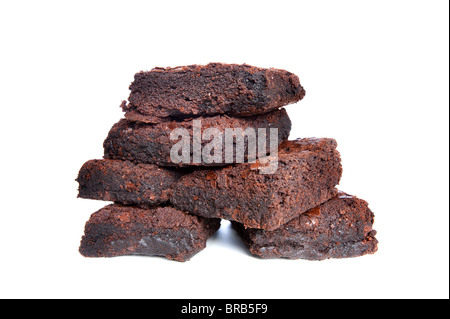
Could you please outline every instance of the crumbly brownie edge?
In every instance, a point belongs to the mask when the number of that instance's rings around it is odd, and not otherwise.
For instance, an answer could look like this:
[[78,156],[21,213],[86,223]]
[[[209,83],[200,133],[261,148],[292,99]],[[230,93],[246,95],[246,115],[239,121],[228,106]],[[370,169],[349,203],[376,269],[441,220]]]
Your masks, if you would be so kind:
[[114,204],[107,206],[93,214],[91,216],[85,227],[85,233],[82,238],[79,250],[84,257],[111,257],[129,255],[162,256],[172,260],[181,261],[186,261],[206,247],[206,241],[220,228],[220,220],[206,219],[190,215],[170,207],[164,207],[149,209],[144,209]]
[[323,260],[331,258],[347,258],[373,254],[378,251],[378,241],[375,237],[377,232],[372,229],[374,221],[374,214],[369,208],[367,202],[350,195],[340,192],[337,196],[325,203],[309,211],[274,231],[267,231],[255,229],[247,229],[240,223],[232,222],[233,227],[249,249],[251,253],[262,258],[283,258],[292,259]]
[[111,160],[104,160],[91,160],[85,163],[80,170],[76,180],[79,184],[79,192],[78,197],[88,199],[110,201],[126,204],[131,204],[153,206],[161,205],[168,202],[173,183],[180,178],[182,174],[174,170],[169,170],[150,164],[135,164],[129,161]]

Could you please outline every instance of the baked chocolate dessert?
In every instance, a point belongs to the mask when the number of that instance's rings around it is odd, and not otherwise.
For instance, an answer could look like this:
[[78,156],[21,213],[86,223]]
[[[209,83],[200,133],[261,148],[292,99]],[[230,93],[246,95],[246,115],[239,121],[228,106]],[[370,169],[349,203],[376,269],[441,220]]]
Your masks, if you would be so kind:
[[[258,129],[262,129],[266,137],[266,149],[264,154],[270,152],[270,145],[271,129],[278,129],[277,144],[288,139],[291,128],[291,122],[286,111],[281,109],[266,114],[244,118],[235,118],[222,115],[178,122],[172,121],[156,124],[150,124],[130,121],[123,119],[113,126],[104,142],[104,158],[112,159],[128,160],[137,163],[155,164],[161,166],[178,167],[213,166],[223,166],[241,161],[233,151],[239,144],[236,138],[230,139],[231,143],[227,143],[226,136],[228,129],[240,129],[244,132],[249,129],[255,133],[255,140],[258,141]],[[188,142],[186,153],[188,160],[174,160],[179,156],[172,156],[171,151],[182,139],[176,131],[185,131]],[[220,146],[220,152],[217,160],[209,161],[202,154],[206,146],[210,145],[214,138],[218,139]],[[243,137],[244,162],[253,159],[248,157],[249,138]],[[194,127],[198,127],[195,136],[199,136],[201,149],[194,153]],[[209,137],[205,136],[208,129],[216,129],[217,135]],[[226,151],[231,147],[231,160],[227,160]],[[175,133],[171,140],[171,132]]]
[[82,198],[117,202],[125,204],[135,204],[151,206],[159,205],[168,202],[172,184],[181,177],[181,173],[149,164],[135,164],[129,161],[109,160],[92,160],[85,163],[80,170],[77,180],[79,184],[79,193],[78,197]]
[[268,231],[253,229],[245,229],[243,225],[233,222],[233,226],[241,236],[252,253],[263,258],[279,258],[321,260],[332,258],[343,258],[356,257],[376,253],[378,242],[375,237],[376,231],[372,229],[374,221],[374,214],[369,208],[367,202],[341,192],[337,196],[323,204],[304,213],[274,231]]
[[128,105],[125,101],[121,105],[127,119],[151,123],[166,122],[171,119],[179,119],[224,114],[235,116],[248,116],[266,113],[288,104],[297,102],[304,97],[305,92],[297,76],[284,70],[259,68],[247,65],[211,63],[205,66],[194,65],[171,68],[155,68],[148,72],[140,72],[136,74],[130,88],[131,92]]
[[146,209],[112,204],[91,215],[85,227],[85,233],[82,238],[79,250],[84,257],[111,257],[129,255],[162,256],[174,260],[182,262],[186,261],[206,247],[206,241],[220,228],[220,219],[207,219],[190,215],[171,207],[161,207]]
[[311,138],[285,142],[280,145],[278,157],[278,168],[274,174],[262,174],[259,170],[265,168],[266,164],[259,162],[255,164],[244,164],[218,169],[208,169],[198,170],[183,176],[174,184],[170,202],[178,208],[196,215],[212,218],[221,218],[242,223],[245,227],[269,230],[274,230],[302,213],[321,204],[335,196],[337,192],[334,187],[339,183],[342,172],[340,153],[336,150],[337,144],[334,139],[325,139]]

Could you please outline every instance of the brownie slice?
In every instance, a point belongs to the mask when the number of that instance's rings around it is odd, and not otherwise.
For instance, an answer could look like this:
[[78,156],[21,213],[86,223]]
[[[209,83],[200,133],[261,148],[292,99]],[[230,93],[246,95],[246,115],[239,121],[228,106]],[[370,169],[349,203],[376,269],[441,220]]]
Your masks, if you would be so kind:
[[198,65],[183,66],[172,68],[155,68],[148,72],[140,72],[136,74],[130,87],[129,105],[124,101],[121,106],[127,119],[151,123],[158,123],[172,119],[179,119],[202,116],[209,116],[221,114],[228,114],[234,116],[246,116],[262,114],[300,100],[304,97],[305,92],[297,76],[284,70],[259,68],[247,65],[212,63],[204,66]]
[[[225,152],[228,144],[225,138],[227,129],[254,130],[257,141],[259,129],[265,129],[266,139],[266,154],[270,151],[269,139],[271,135],[270,129],[278,129],[278,144],[288,139],[291,128],[291,122],[286,110],[281,109],[266,114],[244,118],[237,118],[225,116],[218,116],[180,121],[173,121],[157,124],[151,124],[131,121],[123,119],[113,126],[104,142],[104,157],[108,159],[114,159],[127,160],[139,163],[155,164],[161,166],[183,167],[196,166],[222,166],[241,161],[236,159],[236,152],[232,153],[231,161],[226,160]],[[217,137],[221,145],[221,151],[217,160],[208,162],[204,156],[198,156],[199,160],[194,159],[194,127],[202,127],[196,135],[202,138],[201,145],[202,150],[212,141],[212,137],[204,136],[208,129],[218,129]],[[188,157],[188,161],[174,161],[171,152],[172,148],[183,139],[176,134],[171,140],[171,132],[176,132],[181,130],[186,132],[189,144],[186,153]],[[249,139],[244,137],[244,161],[248,160],[248,151]],[[238,145],[236,137],[231,141],[233,150]],[[201,154],[201,151],[196,154]]]
[[135,164],[129,161],[107,160],[92,160],[85,163],[80,170],[77,180],[79,184],[79,193],[78,197],[97,200],[111,201],[126,204],[141,204],[151,206],[159,205],[168,202],[172,184],[181,177],[181,173],[166,169],[150,164]]
[[266,165],[259,162],[255,164],[244,164],[214,170],[210,169],[198,170],[182,177],[174,184],[171,197],[172,204],[176,207],[196,215],[212,218],[221,218],[242,223],[245,227],[269,230],[274,230],[304,212],[321,204],[335,196],[337,192],[334,187],[339,183],[342,171],[340,155],[336,149],[337,145],[336,141],[332,139],[323,139],[311,138],[281,143],[278,158],[278,168],[274,174],[262,174],[258,171]]
[[206,247],[206,241],[220,228],[220,219],[207,219],[190,215],[171,207],[161,207],[146,209],[113,204],[103,208],[92,215],[86,224],[79,251],[84,257],[111,257],[127,255],[163,256],[169,259],[183,262],[188,260],[197,253]]
[[301,215],[274,231],[267,231],[255,229],[245,229],[243,225],[233,222],[233,226],[249,248],[252,254],[265,258],[279,258],[321,260],[332,258],[343,258],[356,257],[376,253],[378,242],[375,237],[376,231],[372,229],[374,221],[374,214],[369,208],[367,202],[341,192],[337,196],[323,204]]

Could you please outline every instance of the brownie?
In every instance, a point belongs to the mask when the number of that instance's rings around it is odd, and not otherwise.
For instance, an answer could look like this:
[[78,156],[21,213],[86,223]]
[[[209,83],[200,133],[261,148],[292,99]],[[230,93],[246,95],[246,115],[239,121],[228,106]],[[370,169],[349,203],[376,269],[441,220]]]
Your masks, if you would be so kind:
[[79,193],[78,197],[97,200],[101,200],[117,202],[125,204],[139,204],[151,206],[158,205],[168,202],[172,184],[182,175],[180,173],[149,164],[135,164],[129,161],[109,160],[92,160],[85,163],[80,170],[77,180],[79,184]]
[[[278,144],[288,139],[291,128],[291,122],[286,110],[280,109],[266,114],[243,118],[237,118],[224,115],[180,121],[172,121],[156,124],[151,124],[131,121],[123,119],[113,126],[104,142],[104,158],[109,159],[127,160],[139,163],[155,164],[161,166],[183,167],[208,166],[223,166],[240,161],[233,153],[231,160],[227,161],[225,154],[226,147],[225,136],[227,129],[253,129],[258,139],[258,129],[265,129],[266,139],[266,153],[270,150],[269,139],[271,135],[270,129],[278,129]],[[193,137],[194,126],[198,127],[200,123],[202,138],[201,145],[202,149],[210,144],[211,138],[202,135],[210,128],[217,129],[220,134],[219,139],[222,151],[217,160],[213,162],[206,160],[203,156],[199,156],[200,160],[194,160]],[[176,161],[171,159],[171,150],[182,139],[177,135],[171,140],[171,133],[179,130],[185,130],[189,143],[188,148],[185,152],[189,156],[187,161]],[[249,159],[247,155],[249,142],[245,137],[244,141],[245,161]],[[237,144],[237,139],[232,139],[233,150]]]
[[334,187],[339,183],[342,172],[340,153],[336,150],[337,144],[334,139],[325,139],[311,138],[285,142],[280,145],[278,157],[278,169],[272,174],[262,174],[259,170],[265,167],[259,160],[256,164],[244,164],[217,169],[204,169],[195,171],[182,177],[174,184],[171,197],[171,203],[176,207],[196,215],[212,218],[221,218],[242,223],[245,227],[269,230],[274,230],[304,212],[321,204],[335,196],[337,192]]
[[148,209],[112,204],[92,214],[85,227],[85,233],[82,238],[79,250],[84,257],[111,257],[127,255],[163,256],[169,259],[183,262],[188,260],[194,255],[206,247],[206,241],[220,228],[220,219],[207,219],[187,214],[172,207],[160,207]]
[[171,68],[155,68],[150,71],[136,73],[130,88],[129,104],[124,101],[121,106],[127,119],[151,123],[158,123],[172,119],[177,119],[224,114],[235,116],[246,116],[262,114],[300,100],[304,97],[305,92],[297,76],[284,70],[259,68],[247,65],[212,63],[206,65],[194,65]]
[[356,257],[377,252],[378,241],[375,237],[376,231],[372,229],[374,221],[374,214],[369,208],[367,202],[341,192],[337,196],[323,204],[300,215],[288,223],[273,231],[267,231],[255,229],[245,229],[243,225],[233,222],[233,226],[241,236],[252,253],[263,258],[279,258],[321,260],[332,258],[341,258]]

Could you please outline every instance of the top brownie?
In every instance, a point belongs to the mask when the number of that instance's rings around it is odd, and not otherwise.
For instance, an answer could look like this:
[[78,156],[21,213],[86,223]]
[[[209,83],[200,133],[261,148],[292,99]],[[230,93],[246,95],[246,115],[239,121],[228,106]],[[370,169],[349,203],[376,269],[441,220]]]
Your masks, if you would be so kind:
[[284,70],[259,68],[246,65],[212,63],[204,66],[195,65],[172,68],[155,68],[148,72],[141,72],[137,73],[130,87],[131,92],[128,104],[124,101],[121,106],[125,113],[125,117],[130,120],[152,123],[159,123],[168,119],[181,119],[202,116],[210,116],[224,114],[235,116],[248,116],[266,113],[288,104],[297,102],[304,97],[305,92],[297,76]]

